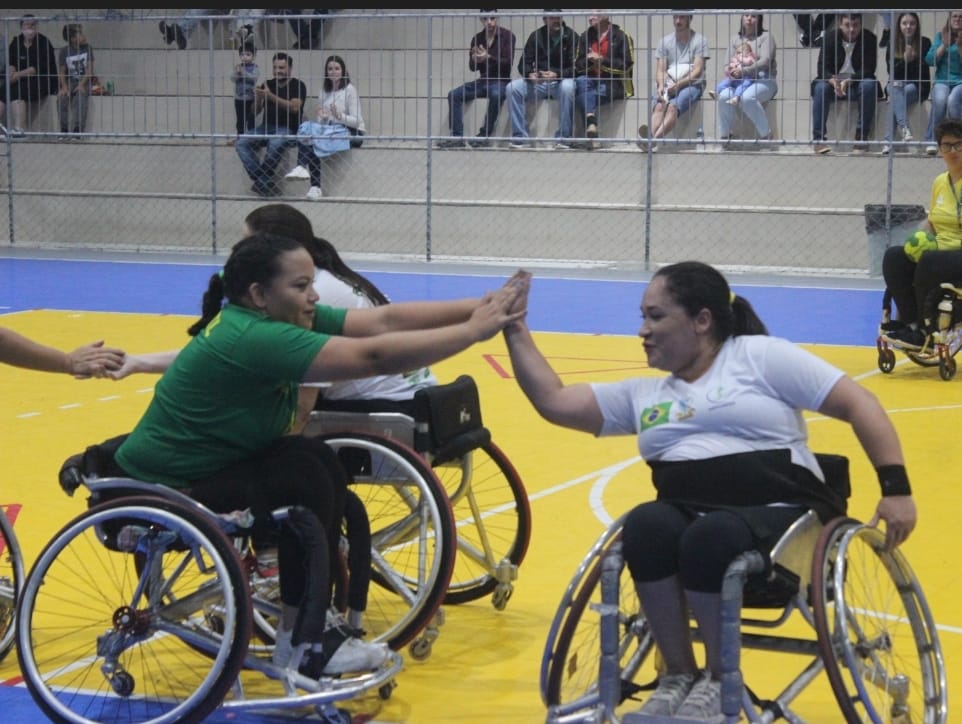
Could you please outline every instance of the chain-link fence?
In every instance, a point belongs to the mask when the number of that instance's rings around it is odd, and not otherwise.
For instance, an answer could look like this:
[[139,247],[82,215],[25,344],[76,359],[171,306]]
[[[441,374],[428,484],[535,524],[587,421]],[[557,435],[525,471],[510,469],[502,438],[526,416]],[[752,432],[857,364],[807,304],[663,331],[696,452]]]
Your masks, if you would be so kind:
[[[61,133],[57,96],[29,103],[23,138],[12,134],[10,95],[0,177],[6,203],[0,207],[3,246],[224,253],[239,237],[243,216],[266,199],[254,193],[235,146],[234,84],[230,81],[244,35],[256,42],[259,82],[272,78],[274,54],[286,53],[309,95],[303,117],[314,118],[329,56],[340,56],[360,97],[367,134],[363,146],[322,161],[322,200],[308,201],[309,180],[282,178],[295,163],[296,149],[287,149],[276,177],[279,195],[268,200],[295,203],[313,218],[316,230],[345,252],[417,259],[542,261],[575,266],[647,267],[692,257],[727,267],[865,275],[875,270],[864,218],[866,205],[927,204],[932,178],[944,168],[941,159],[926,155],[929,102],[910,107],[911,142],[896,134],[892,153],[882,154],[892,110],[885,93],[897,25],[891,10],[862,14],[862,25],[873,34],[879,92],[867,152],[852,149],[858,102],[836,102],[828,115],[828,155],[813,154],[811,87],[819,50],[801,45],[798,12],[757,10],[776,45],[777,95],[765,105],[773,139],[762,139],[738,110],[731,140],[719,138],[720,99],[712,99],[743,17],[739,12],[692,11],[691,28],[707,40],[706,91],[655,149],[641,150],[637,128],[650,122],[658,41],[675,31],[670,11],[613,11],[609,21],[628,35],[632,96],[598,107],[598,142],[586,140],[583,116],[576,110],[572,149],[556,148],[560,104],[552,99],[525,106],[531,142],[514,149],[508,103],[503,106],[488,144],[443,150],[436,143],[449,134],[448,92],[478,75],[469,67],[468,45],[486,26],[476,11],[343,11],[303,16],[241,11],[231,17],[214,10],[37,10],[5,12],[2,25],[6,47],[18,40],[22,12],[31,12],[58,55],[65,44],[64,25],[79,22],[93,54],[93,72],[98,81],[82,134]],[[497,22],[515,35],[511,77],[517,78],[525,41],[544,24],[542,9],[501,12]],[[482,128],[487,99],[465,105],[464,132],[469,141]],[[948,10],[918,10],[922,35],[932,39],[946,23]],[[578,34],[588,29],[594,11],[564,11],[563,18]],[[888,23],[893,31],[888,49],[877,46]]]

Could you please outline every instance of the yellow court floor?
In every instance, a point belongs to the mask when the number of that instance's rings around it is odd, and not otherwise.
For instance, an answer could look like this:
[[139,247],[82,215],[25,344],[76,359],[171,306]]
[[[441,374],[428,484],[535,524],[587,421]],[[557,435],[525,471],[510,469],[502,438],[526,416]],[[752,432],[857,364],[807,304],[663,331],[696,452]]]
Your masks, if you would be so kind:
[[[546,634],[560,598],[579,561],[610,520],[635,503],[653,495],[647,468],[638,458],[633,438],[601,439],[553,427],[535,414],[513,380],[503,341],[495,337],[434,368],[440,380],[447,381],[462,373],[473,375],[480,389],[485,424],[523,477],[531,501],[533,528],[530,547],[506,610],[496,611],[487,600],[444,608],[444,622],[430,658],[420,663],[408,657],[391,699],[357,701],[354,708],[380,722],[422,724],[544,721],[545,712],[537,684]],[[962,715],[962,699],[953,698],[952,682],[962,663],[962,578],[959,554],[962,544],[959,510],[962,448],[954,437],[962,406],[962,378],[944,383],[936,371],[901,360],[891,375],[878,372],[873,347],[816,346],[808,348],[846,371],[878,395],[900,432],[920,514],[918,530],[903,548],[923,586],[937,621],[948,674],[950,712]],[[75,380],[5,367],[0,375],[1,505],[22,505],[15,526],[28,567],[60,525],[86,508],[84,499],[65,497],[57,483],[57,472],[66,456],[133,427],[151,396],[154,379],[143,376],[120,381]],[[35,311],[4,315],[3,324],[66,350],[100,337],[136,353],[182,346],[191,317],[155,315]],[[566,381],[611,380],[648,372],[638,338],[538,333],[539,344]],[[845,423],[807,414],[813,449],[847,454],[851,458],[853,485],[850,514],[865,521],[871,517],[879,493],[874,473]],[[794,659],[780,654],[750,654],[745,658],[746,680],[762,695],[774,696],[796,672]],[[809,722],[837,722],[840,716],[827,684],[819,680],[794,707]],[[20,674],[13,654],[0,664],[0,683],[15,685]],[[13,689],[0,686],[0,707],[5,697]]]

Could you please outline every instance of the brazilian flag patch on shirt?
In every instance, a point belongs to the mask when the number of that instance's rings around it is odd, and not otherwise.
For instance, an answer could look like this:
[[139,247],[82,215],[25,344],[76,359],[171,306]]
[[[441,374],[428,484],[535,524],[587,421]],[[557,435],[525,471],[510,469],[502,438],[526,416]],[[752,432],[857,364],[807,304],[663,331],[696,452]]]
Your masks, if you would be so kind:
[[640,428],[642,432],[646,430],[668,422],[672,402],[665,402],[643,410],[640,421]]

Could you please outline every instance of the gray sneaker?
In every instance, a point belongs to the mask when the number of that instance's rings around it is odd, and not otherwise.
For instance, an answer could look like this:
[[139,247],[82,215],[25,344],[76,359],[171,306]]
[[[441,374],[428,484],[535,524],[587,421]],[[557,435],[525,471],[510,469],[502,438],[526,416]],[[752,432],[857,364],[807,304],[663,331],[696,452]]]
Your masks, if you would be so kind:
[[721,716],[721,682],[711,678],[710,673],[706,671],[704,675],[695,683],[690,692],[675,713],[678,718],[687,718],[696,720],[713,722],[723,720]]
[[641,708],[638,713],[653,716],[673,716],[685,700],[692,688],[696,677],[691,674],[667,674],[659,678],[658,685]]

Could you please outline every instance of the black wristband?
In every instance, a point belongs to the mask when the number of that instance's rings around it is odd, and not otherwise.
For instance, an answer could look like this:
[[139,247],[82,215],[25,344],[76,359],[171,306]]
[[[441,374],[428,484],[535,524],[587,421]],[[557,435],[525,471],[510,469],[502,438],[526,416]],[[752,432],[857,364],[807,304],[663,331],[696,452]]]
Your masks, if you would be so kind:
[[911,490],[905,466],[903,465],[884,465],[876,468],[877,474],[883,497],[899,495],[911,495]]

